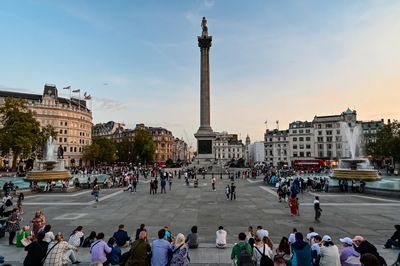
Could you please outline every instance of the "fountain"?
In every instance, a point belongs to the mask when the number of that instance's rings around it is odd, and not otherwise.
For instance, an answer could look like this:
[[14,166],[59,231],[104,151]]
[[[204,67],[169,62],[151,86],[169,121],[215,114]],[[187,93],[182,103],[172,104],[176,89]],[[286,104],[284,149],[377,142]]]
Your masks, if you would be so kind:
[[342,159],[339,164],[339,168],[333,170],[332,178],[339,179],[357,180],[372,181],[376,181],[381,179],[377,171],[370,167],[368,159],[362,158],[356,158],[356,153],[361,154],[361,149],[360,144],[362,133],[361,125],[356,125],[355,127],[351,128],[346,122],[342,122],[340,128],[345,133],[346,139],[348,143],[350,151],[351,159]]
[[53,138],[50,136],[46,144],[46,156],[45,160],[36,161],[33,170],[27,173],[26,181],[53,181],[69,179],[71,178],[69,171],[65,170],[64,161],[61,156],[57,156],[57,151],[54,142]]

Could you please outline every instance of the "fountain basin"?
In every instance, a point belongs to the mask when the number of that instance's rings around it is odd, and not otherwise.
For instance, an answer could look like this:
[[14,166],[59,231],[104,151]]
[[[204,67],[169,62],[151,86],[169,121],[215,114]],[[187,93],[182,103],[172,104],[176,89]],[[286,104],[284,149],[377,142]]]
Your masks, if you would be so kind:
[[53,181],[70,179],[71,175],[69,171],[65,170],[61,170],[59,171],[31,171],[27,173],[27,177],[23,180],[30,181]]
[[359,169],[355,170],[347,169],[334,169],[331,177],[335,179],[346,180],[355,180],[372,181],[376,181],[381,180],[381,178],[378,173],[378,171],[369,169]]

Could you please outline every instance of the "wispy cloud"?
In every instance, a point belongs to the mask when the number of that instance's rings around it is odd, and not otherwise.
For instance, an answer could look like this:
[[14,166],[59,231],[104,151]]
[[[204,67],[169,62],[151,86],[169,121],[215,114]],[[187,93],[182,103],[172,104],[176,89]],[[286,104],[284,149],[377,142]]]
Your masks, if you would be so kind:
[[109,98],[100,98],[94,97],[93,100],[94,109],[100,110],[103,111],[117,111],[126,110],[128,107],[128,103],[122,101]]

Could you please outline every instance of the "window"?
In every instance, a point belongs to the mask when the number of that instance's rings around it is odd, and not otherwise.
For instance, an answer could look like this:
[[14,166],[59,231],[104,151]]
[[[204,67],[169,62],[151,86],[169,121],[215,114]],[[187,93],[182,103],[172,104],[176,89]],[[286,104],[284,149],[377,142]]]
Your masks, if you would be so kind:
[[336,142],[341,142],[342,139],[341,136],[336,136]]
[[59,133],[62,134],[63,132],[62,128],[61,130],[60,128]]
[[311,149],[311,145],[309,144],[307,144],[306,147],[306,149]]
[[66,126],[69,124],[66,122],[63,124]]
[[297,149],[297,145],[293,145],[293,149]]
[[306,141],[310,141],[312,139],[310,137],[306,137]]
[[293,130],[293,134],[297,134],[297,130]]
[[299,130],[299,133],[302,134],[304,133],[304,130]]
[[311,152],[306,152],[306,157],[311,157]]
[[64,146],[63,149],[65,153],[67,151],[67,147]]
[[64,134],[67,134],[67,130],[64,130]]
[[324,149],[323,144],[318,144],[318,149],[323,150]]
[[310,133],[310,129],[306,129],[306,133]]
[[332,124],[326,124],[326,128],[332,128],[333,127]]
[[304,152],[300,152],[300,157],[304,157]]
[[302,144],[300,144],[299,147],[300,149],[304,149],[304,145]]
[[318,135],[321,136],[322,135],[322,131],[318,131]]
[[293,155],[293,157],[298,157],[298,156],[297,152],[294,152]]
[[73,152],[73,147],[70,147],[70,152]]
[[340,130],[336,130],[336,134],[339,135],[341,134],[341,131]]
[[332,130],[327,130],[326,133],[326,135],[332,135]]
[[327,137],[327,142],[332,142],[332,137]]
[[66,143],[67,142],[67,138],[64,138],[64,142]]
[[300,136],[299,141],[304,141],[304,139],[305,138],[301,137]]
[[328,144],[327,146],[328,150],[331,150],[332,148],[332,144]]
[[59,142],[61,143],[62,142],[62,138],[59,138]]
[[323,142],[323,137],[317,137],[317,141],[319,142]]
[[294,136],[293,141],[297,141],[297,137],[295,137]]
[[322,128],[322,125],[321,124],[317,124],[317,128],[320,129]]

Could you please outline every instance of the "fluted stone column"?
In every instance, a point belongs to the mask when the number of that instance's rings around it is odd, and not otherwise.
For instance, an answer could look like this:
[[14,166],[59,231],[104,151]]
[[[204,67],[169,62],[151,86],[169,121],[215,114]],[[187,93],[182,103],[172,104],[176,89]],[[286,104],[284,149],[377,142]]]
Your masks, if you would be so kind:
[[198,37],[198,45],[200,48],[201,57],[200,55],[200,126],[195,136],[197,140],[197,148],[198,154],[196,158],[197,164],[202,165],[208,165],[212,164],[215,158],[215,152],[213,146],[215,138],[215,134],[211,128],[210,119],[210,78],[209,57],[209,53],[212,41],[212,37],[208,36],[208,32],[207,21],[203,16],[202,25],[202,35]]

